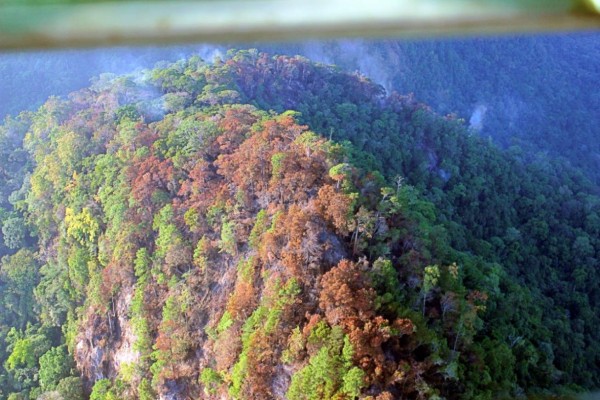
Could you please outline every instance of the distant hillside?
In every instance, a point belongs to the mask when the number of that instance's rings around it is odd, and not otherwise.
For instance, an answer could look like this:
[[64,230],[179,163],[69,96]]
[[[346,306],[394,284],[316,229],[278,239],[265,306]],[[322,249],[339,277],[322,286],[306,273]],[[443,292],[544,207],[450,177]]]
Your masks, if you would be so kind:
[[598,184],[600,167],[600,114],[596,111],[600,106],[600,96],[595,88],[600,87],[600,41],[597,32],[572,34],[537,35],[436,40],[355,40],[299,43],[264,47],[272,51],[285,54],[298,53],[318,61],[337,65],[349,71],[357,70],[384,86],[388,92],[413,93],[418,100],[428,104],[440,114],[455,113],[472,124],[484,138],[490,136],[503,147],[518,145],[528,154],[548,152],[552,157],[562,157],[576,167],[580,168]]

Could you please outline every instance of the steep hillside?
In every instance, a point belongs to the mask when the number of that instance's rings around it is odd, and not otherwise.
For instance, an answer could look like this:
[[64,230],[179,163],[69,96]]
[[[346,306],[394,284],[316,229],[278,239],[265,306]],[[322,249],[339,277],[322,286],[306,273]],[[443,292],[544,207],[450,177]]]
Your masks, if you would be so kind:
[[[11,186],[11,218],[25,219],[38,244],[22,239],[15,254],[2,259],[0,274],[6,308],[0,321],[3,368],[0,398],[80,398],[91,393],[91,399],[189,399],[193,398],[278,399],[454,399],[515,397],[524,393],[598,387],[600,352],[597,275],[600,202],[586,178],[561,164],[541,157],[533,162],[517,152],[505,152],[469,131],[459,119],[440,117],[408,95],[389,94],[363,76],[350,74],[297,57],[271,56],[255,51],[240,51],[210,65],[195,57],[130,76],[103,78],[66,99],[51,98],[41,109],[5,123],[2,133],[25,132],[23,161],[11,176],[20,184]],[[22,154],[17,146],[6,154]]]

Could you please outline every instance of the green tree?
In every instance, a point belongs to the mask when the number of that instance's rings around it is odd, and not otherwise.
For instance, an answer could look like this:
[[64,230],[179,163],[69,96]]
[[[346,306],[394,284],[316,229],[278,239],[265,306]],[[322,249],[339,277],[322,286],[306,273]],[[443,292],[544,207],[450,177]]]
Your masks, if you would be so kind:
[[83,384],[80,377],[67,377],[60,380],[56,387],[56,391],[59,392],[63,399],[64,400],[80,400],[84,398],[84,393]]
[[4,242],[7,247],[11,249],[17,249],[23,246],[25,242],[25,237],[26,233],[25,222],[21,217],[10,217],[3,222],[2,227],[2,233],[4,238]]
[[440,277],[440,273],[439,268],[436,264],[431,266],[427,266],[424,270],[423,281],[422,293],[423,291],[423,317],[425,314],[425,310],[427,294],[428,294],[430,290],[436,286]]
[[66,346],[54,347],[39,358],[39,383],[42,390],[50,390],[55,389],[60,380],[68,376],[70,373],[72,366],[72,360],[66,350]]
[[220,242],[221,250],[225,252],[235,256],[237,253],[237,243],[235,233],[235,222],[231,221],[226,221],[222,223],[221,234],[221,240]]
[[6,256],[2,258],[0,266],[0,279],[6,283],[6,287],[0,295],[3,297],[4,306],[11,317],[11,326],[15,326],[22,329],[34,316],[34,296],[33,291],[38,281],[38,270],[34,255],[30,250],[20,250],[12,256]]
[[352,360],[354,352],[348,336],[343,333],[341,327],[337,326],[331,328],[323,320],[312,330],[307,343],[313,346],[321,346],[309,360],[309,364],[293,375],[286,397],[291,400],[319,400],[335,398],[356,398],[366,384],[364,371],[354,366]]
[[113,400],[112,386],[112,382],[108,379],[101,379],[96,381],[92,389],[90,396],[90,400]]
[[30,338],[21,338],[16,341],[13,346],[12,352],[6,361],[6,368],[10,371],[14,370],[20,367],[30,368],[34,368],[37,364],[37,360],[36,356],[34,352],[34,344]]
[[40,268],[40,281],[34,290],[35,298],[39,307],[38,312],[38,316],[42,324],[49,326],[62,326],[66,320],[67,313],[72,303],[72,294],[67,265],[53,262],[49,262]]

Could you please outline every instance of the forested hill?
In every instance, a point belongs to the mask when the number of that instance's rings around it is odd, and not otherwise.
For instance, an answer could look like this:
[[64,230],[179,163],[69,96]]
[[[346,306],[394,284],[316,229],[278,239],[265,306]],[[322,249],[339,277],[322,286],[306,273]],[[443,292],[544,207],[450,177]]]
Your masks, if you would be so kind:
[[441,114],[454,113],[468,122],[485,137],[491,136],[502,147],[519,146],[526,155],[547,152],[554,158],[562,157],[574,166],[583,170],[598,185],[600,181],[600,144],[598,140],[600,117],[596,111],[600,105],[600,98],[594,88],[600,87],[600,77],[597,66],[600,61],[600,43],[597,32],[583,33],[434,40],[405,41],[397,40],[354,40],[322,42],[318,41],[265,47],[283,53],[302,54],[317,60],[338,65],[350,71],[358,70],[385,86],[388,91],[394,90],[404,93],[415,93],[416,97]]
[[[505,147],[518,146],[526,157],[545,152],[555,159],[561,157],[583,171],[598,186],[600,182],[600,146],[598,136],[600,97],[594,88],[600,87],[600,77],[597,66],[600,61],[600,40],[597,32],[582,33],[426,40],[359,40],[306,41],[280,44],[258,43],[250,45],[272,54],[301,54],[313,60],[336,65],[347,71],[359,71],[385,87],[388,92],[412,93],[442,115],[453,113],[471,123],[483,137],[491,136],[495,142]],[[149,47],[25,53],[0,55],[0,117],[39,107],[50,95],[66,96],[69,92],[88,86],[90,78],[108,72],[119,74],[142,67],[146,68],[161,60],[174,60],[199,53],[208,60],[228,50],[223,46],[183,45],[175,47]]]
[[39,110],[6,120],[0,131],[2,143],[2,234],[6,246],[0,268],[1,297],[0,320],[0,399],[201,399],[479,399],[512,398],[532,393],[554,393],[600,386],[600,290],[597,284],[600,229],[600,201],[585,176],[545,156],[532,159],[515,149],[505,152],[465,127],[460,119],[440,116],[410,96],[389,93],[362,75],[349,73],[299,57],[273,56],[253,50],[233,52],[211,64],[194,57],[129,76],[103,77],[65,99],[51,97]]

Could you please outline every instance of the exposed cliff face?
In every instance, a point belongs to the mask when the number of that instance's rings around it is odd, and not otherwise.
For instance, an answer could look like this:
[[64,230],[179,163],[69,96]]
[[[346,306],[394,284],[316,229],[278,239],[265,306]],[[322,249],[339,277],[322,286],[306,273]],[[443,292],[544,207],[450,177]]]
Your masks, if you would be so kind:
[[119,376],[119,372],[126,368],[131,368],[139,363],[140,353],[134,348],[137,338],[130,323],[129,314],[133,291],[133,287],[124,287],[112,300],[111,307],[105,315],[90,312],[85,320],[81,324],[81,328],[77,340],[74,355],[78,368],[88,380],[90,390],[94,382],[104,378],[115,379]]

